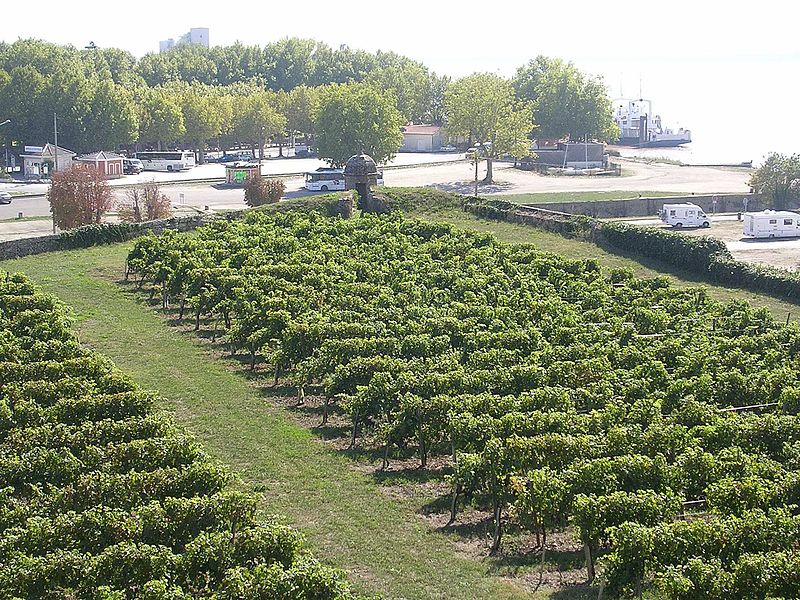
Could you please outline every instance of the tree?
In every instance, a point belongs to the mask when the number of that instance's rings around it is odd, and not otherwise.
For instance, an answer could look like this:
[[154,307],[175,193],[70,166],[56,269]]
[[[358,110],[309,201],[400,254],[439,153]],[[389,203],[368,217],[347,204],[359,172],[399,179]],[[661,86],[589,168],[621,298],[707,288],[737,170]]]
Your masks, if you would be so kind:
[[138,138],[139,132],[139,117],[132,96],[126,89],[110,80],[106,80],[98,83],[94,88],[90,106],[91,118],[86,120],[85,129],[80,147],[90,149],[115,149],[119,146],[130,144]]
[[204,152],[208,140],[219,136],[225,123],[226,115],[224,98],[215,92],[213,88],[199,84],[183,85],[171,86],[179,99],[185,130],[183,140],[197,151],[199,164],[203,164],[205,160]]
[[534,127],[530,106],[515,100],[514,91],[510,82],[496,75],[488,73],[477,73],[458,80],[449,86],[445,94],[445,107],[447,118],[447,130],[450,135],[463,136],[475,141],[487,159],[487,172],[484,183],[492,183],[492,161],[506,153],[518,158],[527,155],[529,151],[528,135]]
[[182,111],[180,106],[171,94],[160,88],[142,88],[138,102],[140,122],[140,129],[139,140],[154,143],[161,149],[162,142],[174,142],[186,134],[186,130]]
[[769,205],[776,210],[782,210],[788,207],[789,203],[800,198],[800,154],[786,155],[772,152],[768,155],[764,162],[751,176],[749,183],[755,193],[769,198]]
[[427,120],[430,111],[431,101],[431,76],[427,68],[422,64],[392,53],[379,52],[377,58],[381,66],[371,71],[367,77],[366,82],[371,84],[378,89],[391,90],[396,98],[397,107],[406,122],[410,121],[419,123]]
[[313,117],[317,109],[318,101],[318,95],[316,89],[303,86],[298,86],[289,92],[285,105],[285,115],[287,122],[287,130],[293,142],[296,133],[302,133],[312,137],[314,133],[314,122]]
[[255,157],[255,148],[258,147],[259,153],[259,158],[263,158],[263,148],[270,139],[284,132],[286,128],[286,117],[279,113],[276,107],[276,95],[270,92],[260,91],[249,95],[236,98],[233,119],[233,134],[238,141],[248,143],[253,149]]
[[367,84],[358,83],[327,86],[320,90],[319,106],[315,119],[319,154],[334,166],[343,166],[350,156],[360,153],[369,154],[378,164],[392,159],[402,143],[403,137],[401,129],[403,117],[396,107],[395,99],[390,92],[379,90]]
[[149,221],[171,217],[173,213],[169,197],[161,191],[160,186],[154,180],[143,184],[134,186],[127,190],[125,200],[119,204],[118,208],[121,220],[129,222],[136,222]]
[[618,137],[618,130],[613,120],[611,104],[602,79],[591,77],[581,72],[572,64],[542,56],[537,57],[518,69],[512,82],[517,98],[532,104],[534,118],[538,126],[537,134],[543,138],[595,139],[610,140]]
[[54,222],[60,229],[70,229],[84,225],[95,223],[100,223],[102,217],[111,207],[113,202],[111,189],[104,177],[95,169],[88,167],[73,167],[54,173],[48,195]]

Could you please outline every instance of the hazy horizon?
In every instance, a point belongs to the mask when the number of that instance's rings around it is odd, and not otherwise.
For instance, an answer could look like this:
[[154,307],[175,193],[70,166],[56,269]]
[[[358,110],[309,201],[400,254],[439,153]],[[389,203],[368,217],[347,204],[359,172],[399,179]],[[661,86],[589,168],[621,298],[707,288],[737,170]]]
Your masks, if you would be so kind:
[[138,57],[158,50],[158,41],[178,37],[193,27],[209,27],[211,46],[241,43],[262,45],[286,37],[307,37],[337,47],[343,44],[368,51],[392,51],[419,61],[437,73],[457,77],[481,70],[507,76],[539,54],[570,60],[583,71],[603,77],[612,99],[620,94],[638,98],[640,78],[642,95],[650,99],[666,125],[692,129],[694,141],[686,155],[715,155],[720,160],[757,160],[768,150],[792,152],[800,135],[800,121],[785,111],[774,109],[796,97],[799,86],[794,77],[800,66],[800,53],[794,30],[800,7],[765,0],[756,11],[745,6],[677,1],[660,13],[646,6],[624,5],[623,9],[586,2],[574,2],[568,12],[557,7],[507,6],[497,10],[467,7],[463,3],[406,1],[401,9],[359,1],[335,9],[329,4],[311,0],[299,5],[248,5],[241,10],[223,8],[220,4],[198,3],[189,10],[179,6],[141,1],[121,18],[80,16],[104,14],[108,5],[94,0],[82,2],[80,14],[71,5],[54,5],[34,17],[18,3],[4,8],[0,31],[0,40],[7,42],[33,37],[60,44],[111,46],[127,50]]

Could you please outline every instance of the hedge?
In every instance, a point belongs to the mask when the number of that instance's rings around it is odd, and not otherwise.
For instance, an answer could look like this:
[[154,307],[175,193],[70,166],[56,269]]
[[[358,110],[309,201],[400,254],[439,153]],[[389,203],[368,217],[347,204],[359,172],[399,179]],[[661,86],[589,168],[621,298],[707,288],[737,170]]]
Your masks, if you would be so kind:
[[708,271],[712,263],[720,259],[734,260],[723,241],[707,236],[694,237],[660,229],[615,222],[604,222],[599,224],[599,234],[609,243],[622,249],[657,259],[694,272],[703,272]]
[[784,298],[800,303],[800,273],[781,268],[744,262],[734,259],[723,241],[707,236],[694,237],[671,231],[616,222],[604,222],[588,217],[535,209],[522,208],[512,203],[497,199],[465,198],[464,209],[481,217],[524,223],[571,237],[587,233],[596,241],[604,241],[614,248],[648,257],[699,275],[712,282],[757,291]]

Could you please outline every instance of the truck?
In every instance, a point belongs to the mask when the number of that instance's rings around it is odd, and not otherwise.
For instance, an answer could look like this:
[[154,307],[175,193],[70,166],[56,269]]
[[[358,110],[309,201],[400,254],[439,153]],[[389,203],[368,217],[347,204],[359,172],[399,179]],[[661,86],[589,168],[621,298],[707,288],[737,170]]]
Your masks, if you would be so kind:
[[745,213],[743,216],[743,235],[756,238],[769,238],[800,237],[800,214],[789,211],[782,211],[764,210],[764,211],[752,213]]
[[662,221],[673,228],[692,227],[699,227],[708,228],[711,224],[711,220],[700,207],[692,203],[681,203],[677,204],[664,204],[659,214]]

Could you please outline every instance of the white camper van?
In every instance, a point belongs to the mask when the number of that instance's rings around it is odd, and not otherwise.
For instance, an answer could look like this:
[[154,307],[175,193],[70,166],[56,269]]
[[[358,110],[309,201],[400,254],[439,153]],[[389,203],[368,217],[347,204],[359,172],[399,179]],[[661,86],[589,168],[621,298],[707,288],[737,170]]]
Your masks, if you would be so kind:
[[788,211],[779,211],[765,210],[765,211],[753,213],[747,213],[743,215],[743,232],[745,236],[757,238],[796,237],[800,236],[800,214]]
[[681,203],[679,204],[664,204],[659,215],[662,221],[675,228],[688,227],[701,227],[706,228],[710,227],[711,223],[710,219],[699,206],[691,203]]

